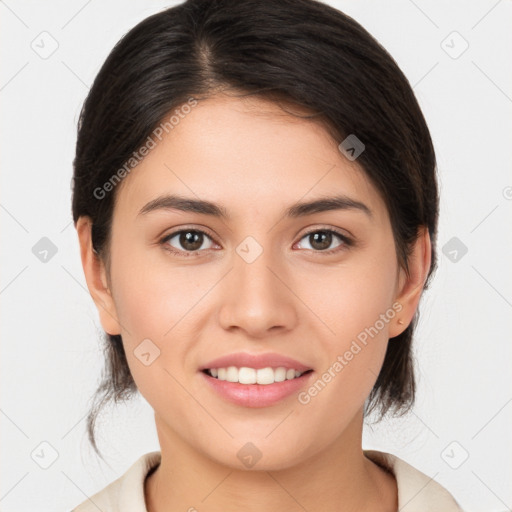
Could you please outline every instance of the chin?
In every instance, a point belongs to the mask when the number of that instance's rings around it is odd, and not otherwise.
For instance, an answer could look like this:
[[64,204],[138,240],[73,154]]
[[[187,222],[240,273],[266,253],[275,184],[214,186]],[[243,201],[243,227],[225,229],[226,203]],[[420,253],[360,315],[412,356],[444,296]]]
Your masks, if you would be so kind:
[[[258,471],[274,471],[285,470],[300,464],[308,458],[308,454],[304,452],[297,452],[297,446],[299,443],[289,438],[289,446],[272,442],[262,436],[260,443],[257,438],[253,441],[247,440],[247,436],[244,441],[231,440],[229,446],[218,445],[221,450],[217,453],[212,452],[211,447],[206,451],[206,455],[217,463],[235,470]],[[301,442],[302,445],[311,447],[312,444]]]

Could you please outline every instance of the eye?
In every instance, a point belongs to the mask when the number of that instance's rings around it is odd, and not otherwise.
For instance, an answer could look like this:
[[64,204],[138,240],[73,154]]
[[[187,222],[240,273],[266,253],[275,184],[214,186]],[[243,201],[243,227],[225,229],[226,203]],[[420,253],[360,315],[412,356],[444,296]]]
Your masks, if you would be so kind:
[[[165,236],[160,242],[166,250],[174,254],[187,257],[194,256],[200,256],[201,250],[212,249],[211,245],[215,243],[210,235],[204,231],[197,229],[181,229]],[[321,252],[325,254],[332,254],[343,250],[353,245],[352,240],[344,234],[332,229],[316,229],[305,234],[300,240],[309,240],[310,248],[305,248],[317,252]],[[332,249],[328,250],[336,238],[341,241]],[[210,245],[208,243],[209,239]]]
[[[204,246],[206,239],[207,239],[213,242],[212,238],[204,231],[196,229],[185,229],[183,230],[177,231],[165,236],[160,242],[164,247],[167,250],[175,254],[186,256],[194,256],[201,250],[209,249],[212,247]],[[172,244],[178,244],[178,248],[177,246]]]
[[[335,253],[344,249],[348,246],[352,246],[352,240],[338,231],[331,229],[317,229],[307,233],[300,239],[302,240],[307,239],[310,243],[310,248],[316,252],[323,252],[327,254]],[[341,241],[334,249],[328,250],[336,237]]]

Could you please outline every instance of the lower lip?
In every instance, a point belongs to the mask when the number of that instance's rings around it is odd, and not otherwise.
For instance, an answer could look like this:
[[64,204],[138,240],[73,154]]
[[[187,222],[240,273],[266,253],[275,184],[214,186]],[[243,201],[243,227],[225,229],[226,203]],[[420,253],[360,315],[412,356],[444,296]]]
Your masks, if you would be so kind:
[[296,393],[307,384],[313,372],[308,373],[296,378],[266,385],[256,384],[243,384],[230,382],[212,377],[203,372],[200,372],[208,384],[218,394],[225,399],[240,406],[256,408],[261,407],[267,407],[273,405],[286,398]]

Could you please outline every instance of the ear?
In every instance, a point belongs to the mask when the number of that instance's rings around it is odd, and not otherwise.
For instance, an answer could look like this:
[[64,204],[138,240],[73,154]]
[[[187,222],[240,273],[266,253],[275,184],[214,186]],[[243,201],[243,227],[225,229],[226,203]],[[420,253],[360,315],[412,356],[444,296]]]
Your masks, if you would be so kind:
[[81,216],[75,225],[79,239],[81,259],[84,272],[88,288],[98,310],[102,326],[105,332],[113,335],[120,334],[120,327],[113,298],[108,285],[106,269],[104,263],[99,256],[93,249],[91,235],[92,223],[90,217],[85,216]]
[[[419,230],[418,235],[409,258],[409,276],[404,269],[400,268],[399,275],[397,281],[397,289],[395,297],[395,302],[401,303],[402,309],[397,314],[394,321],[390,326],[389,331],[389,337],[391,338],[400,334],[405,330],[412,320],[418,306],[431,263],[431,242],[429,232],[427,226],[422,226]],[[398,320],[404,322],[399,325]]]

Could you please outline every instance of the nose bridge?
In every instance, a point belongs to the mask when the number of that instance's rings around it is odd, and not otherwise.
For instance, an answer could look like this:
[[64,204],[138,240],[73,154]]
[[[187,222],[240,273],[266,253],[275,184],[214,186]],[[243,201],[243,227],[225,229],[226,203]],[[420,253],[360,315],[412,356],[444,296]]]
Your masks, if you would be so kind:
[[286,282],[286,278],[282,273],[283,266],[279,264],[278,255],[270,248],[266,248],[253,237],[247,237],[236,248],[233,257],[233,267],[225,287],[224,297],[221,308],[220,318],[225,328],[238,327],[249,332],[254,336],[261,334],[277,326],[287,329],[292,327],[296,321],[296,313],[292,294],[287,288],[282,281]]

